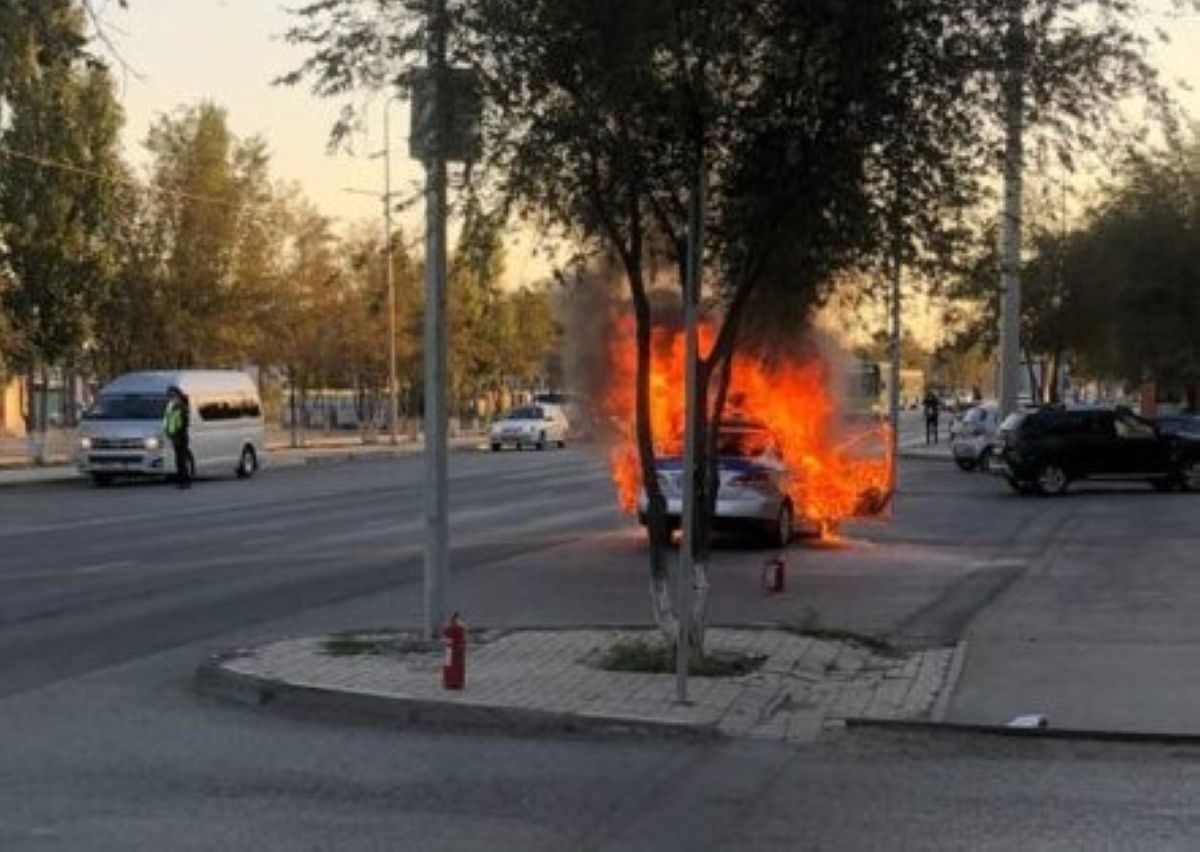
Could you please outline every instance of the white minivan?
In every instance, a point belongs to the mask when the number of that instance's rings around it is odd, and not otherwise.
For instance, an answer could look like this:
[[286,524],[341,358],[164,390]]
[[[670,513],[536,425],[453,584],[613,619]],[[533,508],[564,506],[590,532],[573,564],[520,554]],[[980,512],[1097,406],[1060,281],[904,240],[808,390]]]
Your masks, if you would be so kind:
[[82,418],[79,435],[78,469],[102,486],[117,476],[170,476],[177,470],[174,453],[162,430],[169,387],[178,386],[190,400],[189,446],[192,476],[234,474],[242,479],[250,477],[265,461],[265,428],[258,391],[253,378],[241,372],[185,370],[126,373],[103,387]]

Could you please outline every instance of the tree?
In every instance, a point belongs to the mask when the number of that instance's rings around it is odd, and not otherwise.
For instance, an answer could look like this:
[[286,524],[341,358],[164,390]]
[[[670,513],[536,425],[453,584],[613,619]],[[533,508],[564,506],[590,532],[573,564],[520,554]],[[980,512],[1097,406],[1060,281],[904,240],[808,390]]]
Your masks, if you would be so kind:
[[263,223],[267,221],[272,198],[265,141],[255,137],[240,141],[229,131],[224,110],[212,103],[203,103],[171,117],[164,116],[151,128],[146,144],[154,159],[149,189],[151,220],[163,230],[155,239],[162,247],[162,277],[163,323],[160,360],[164,366],[232,366],[246,361],[255,347],[255,306],[272,272],[274,247],[264,239]]
[[1093,371],[1139,383],[1150,377],[1163,383],[1200,384],[1200,272],[1200,135],[1194,133],[1191,139],[1148,157],[1131,158],[1124,164],[1117,182],[1072,250],[1080,279],[1087,282],[1085,300],[1089,305],[1089,336],[1082,360]]
[[[688,191],[702,170],[708,178],[706,253],[712,310],[722,318],[715,345],[702,366],[702,445],[716,433],[734,353],[746,319],[770,329],[769,318],[804,316],[832,272],[857,259],[868,240],[864,172],[869,151],[880,140],[876,118],[897,24],[891,6],[822,2],[538,2],[492,1],[454,6],[457,52],[478,67],[490,105],[484,127],[489,168],[499,190],[525,217],[562,226],[581,243],[609,252],[619,260],[629,285],[637,339],[636,428],[642,479],[649,501],[653,612],[671,639],[678,623],[669,601],[664,502],[657,483],[648,380],[653,320],[646,263],[655,253],[669,259],[684,278]],[[403,76],[417,43],[406,37],[415,21],[397,6],[384,10],[346,0],[304,6],[292,40],[317,47],[312,58],[289,81],[311,78],[318,93],[332,95]],[[706,464],[709,500],[715,499],[715,465]]]
[[[118,134],[122,119],[107,71],[97,64],[82,64],[73,52],[47,49],[39,53],[36,72],[8,75],[6,99],[12,115],[0,138],[5,150],[5,168],[0,176],[0,258],[14,282],[4,293],[3,308],[23,343],[14,360],[20,369],[40,372],[42,390],[36,422],[41,431],[46,426],[48,373],[52,368],[70,369],[79,365],[89,332],[88,309],[114,267],[106,236],[114,208],[120,169],[117,153]],[[60,27],[82,32],[82,17],[66,9]],[[34,455],[40,460],[44,447],[40,431]]]

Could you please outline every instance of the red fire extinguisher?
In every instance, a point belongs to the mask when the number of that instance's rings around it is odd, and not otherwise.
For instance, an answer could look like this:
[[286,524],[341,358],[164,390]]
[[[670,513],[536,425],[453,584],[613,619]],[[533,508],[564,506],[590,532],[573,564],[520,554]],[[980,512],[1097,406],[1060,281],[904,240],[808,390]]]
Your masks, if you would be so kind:
[[763,566],[762,585],[764,593],[769,594],[783,593],[785,585],[785,572],[786,564],[782,555],[777,555],[767,559]]
[[466,652],[467,634],[465,625],[460,621],[458,613],[455,612],[443,631],[443,640],[445,648],[445,657],[442,669],[442,680],[443,688],[449,690],[462,690],[465,685]]

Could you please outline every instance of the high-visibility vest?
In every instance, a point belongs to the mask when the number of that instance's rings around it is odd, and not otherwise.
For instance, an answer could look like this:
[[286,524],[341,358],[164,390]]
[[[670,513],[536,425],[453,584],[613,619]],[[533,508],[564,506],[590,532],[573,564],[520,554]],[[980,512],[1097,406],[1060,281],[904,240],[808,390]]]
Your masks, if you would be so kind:
[[182,408],[175,400],[168,404],[165,415],[164,424],[164,431],[168,437],[172,437],[176,436],[182,432],[184,418]]

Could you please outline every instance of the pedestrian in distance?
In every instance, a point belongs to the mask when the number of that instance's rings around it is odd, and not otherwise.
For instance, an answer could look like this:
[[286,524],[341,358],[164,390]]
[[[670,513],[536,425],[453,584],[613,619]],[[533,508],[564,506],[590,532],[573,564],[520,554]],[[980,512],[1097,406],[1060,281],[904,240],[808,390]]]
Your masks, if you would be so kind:
[[928,391],[924,398],[923,403],[926,431],[926,444],[937,444],[939,440],[939,423],[941,404],[939,399],[932,391]]
[[189,434],[190,419],[189,414],[190,404],[188,398],[178,386],[171,386],[168,390],[168,401],[164,416],[163,431],[173,447],[176,465],[176,485],[183,490],[191,487],[190,465]]

